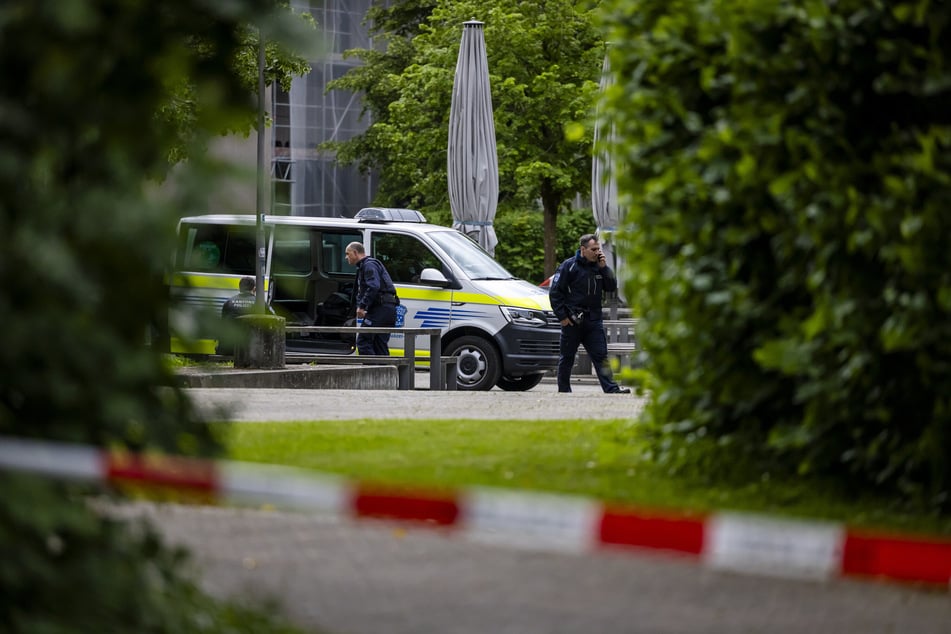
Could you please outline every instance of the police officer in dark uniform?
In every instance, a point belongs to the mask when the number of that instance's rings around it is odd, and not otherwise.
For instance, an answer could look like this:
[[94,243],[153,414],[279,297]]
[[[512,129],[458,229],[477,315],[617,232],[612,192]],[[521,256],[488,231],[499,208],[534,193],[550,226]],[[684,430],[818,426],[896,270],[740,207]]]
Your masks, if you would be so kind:
[[[256,281],[254,277],[247,276],[241,278],[239,282],[239,293],[228,299],[223,305],[221,311],[221,319],[236,319],[241,316],[254,314],[256,306]],[[217,354],[226,355],[234,354],[234,334],[223,334],[223,340],[219,341],[216,350]],[[269,306],[265,306],[267,313],[273,315],[275,311]]]
[[[396,324],[396,309],[399,303],[395,287],[389,274],[383,264],[375,258],[366,255],[363,243],[352,242],[347,245],[345,253],[348,263],[357,267],[355,294],[356,317],[363,320],[363,326],[391,327]],[[356,341],[358,353],[362,355],[389,355],[388,341],[391,336],[387,333],[379,334],[358,334]]]
[[607,345],[602,316],[602,297],[604,292],[614,292],[617,287],[617,282],[613,271],[607,265],[597,237],[592,234],[585,234],[580,239],[580,247],[574,256],[564,261],[558,268],[552,279],[549,292],[552,309],[562,325],[560,340],[560,354],[557,372],[558,392],[571,392],[570,377],[579,345],[584,345],[593,365],[603,391],[607,393],[631,393],[630,389],[620,387],[613,379],[613,374],[607,362]]
[[242,277],[239,282],[239,293],[228,299],[222,306],[221,313],[221,318],[234,318],[253,313],[255,308],[256,300],[255,288],[256,284],[255,277]]

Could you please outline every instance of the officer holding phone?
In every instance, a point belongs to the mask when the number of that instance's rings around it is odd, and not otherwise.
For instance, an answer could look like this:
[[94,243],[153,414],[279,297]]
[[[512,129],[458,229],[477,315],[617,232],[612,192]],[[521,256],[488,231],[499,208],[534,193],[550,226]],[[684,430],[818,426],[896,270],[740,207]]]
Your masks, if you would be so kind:
[[602,299],[603,293],[617,291],[617,282],[614,273],[607,264],[598,239],[594,234],[584,234],[579,241],[579,248],[575,255],[561,263],[552,279],[549,292],[552,309],[561,323],[560,354],[557,372],[558,392],[571,392],[570,377],[579,345],[583,345],[591,360],[604,393],[631,393],[630,389],[621,387],[614,381],[612,372],[607,362],[607,343],[603,323]]

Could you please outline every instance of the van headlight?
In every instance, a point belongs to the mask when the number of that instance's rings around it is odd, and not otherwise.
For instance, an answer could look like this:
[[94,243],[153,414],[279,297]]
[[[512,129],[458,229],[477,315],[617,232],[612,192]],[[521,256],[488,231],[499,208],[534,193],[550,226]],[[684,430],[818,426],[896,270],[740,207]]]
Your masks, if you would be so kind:
[[502,313],[506,320],[514,324],[518,325],[534,327],[545,327],[547,324],[544,311],[510,306],[500,306]]

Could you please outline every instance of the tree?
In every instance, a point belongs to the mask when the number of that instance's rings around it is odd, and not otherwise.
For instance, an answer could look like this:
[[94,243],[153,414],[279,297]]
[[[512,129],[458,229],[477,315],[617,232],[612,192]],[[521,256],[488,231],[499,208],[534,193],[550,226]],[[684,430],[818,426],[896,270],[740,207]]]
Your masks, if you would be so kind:
[[[0,276],[3,285],[0,318],[0,434],[194,455],[216,455],[220,446],[177,383],[160,354],[145,345],[146,332],[168,312],[169,301],[162,283],[178,214],[215,183],[202,154],[194,154],[172,206],[146,196],[150,176],[165,174],[177,143],[197,147],[207,136],[244,127],[254,118],[254,100],[236,63],[250,24],[261,25],[276,42],[289,28],[287,18],[274,16],[271,0],[236,0],[225,4],[186,0],[117,3],[107,0],[14,0],[3,5],[0,30],[0,228]],[[151,531],[128,530],[125,524],[92,510],[87,486],[0,473],[0,630],[7,632],[129,631],[184,632],[250,631],[256,621],[216,610],[181,573],[182,555],[163,546]],[[186,119],[160,115],[187,85],[192,99]],[[200,182],[185,182],[193,174]]]
[[947,105],[951,96],[951,8],[945,5],[856,0],[826,3],[641,0],[637,2],[612,1],[608,17],[611,58],[617,84],[608,100],[621,137],[614,154],[626,164],[618,183],[629,202],[626,261],[638,262],[629,295],[644,318],[641,339],[650,354],[651,420],[673,440],[711,447],[721,458],[716,468],[742,463],[834,477],[857,486],[888,486],[894,491],[924,494],[938,506],[951,503],[951,396],[951,248],[951,117]]
[[[171,89],[167,102],[160,109],[160,117],[164,119],[178,131],[177,140],[170,149],[169,162],[176,163],[186,159],[189,153],[200,149],[192,146],[196,139],[195,128],[201,96],[196,94],[197,86],[190,78],[182,77]],[[277,84],[285,91],[289,90],[294,77],[306,75],[311,69],[309,62],[300,52],[305,43],[301,42],[296,50],[290,48],[281,41],[265,41],[265,85]],[[232,58],[233,70],[247,96],[256,102],[258,86],[258,59],[259,29],[250,25],[241,25],[239,35],[239,43]],[[299,20],[287,22],[287,29],[299,32],[298,38],[312,37],[316,26],[310,12],[297,13],[290,10],[285,3],[280,3],[284,10],[293,14]],[[223,123],[218,134],[248,134],[256,125],[256,111],[249,112],[232,123]],[[196,38],[191,45],[198,56],[205,56],[214,43]]]
[[379,203],[424,209],[448,209],[446,155],[451,92],[463,22],[473,18],[484,21],[499,159],[500,204],[530,208],[540,199],[544,215],[545,275],[556,267],[556,218],[575,194],[590,192],[590,116],[605,45],[587,3],[570,0],[491,0],[487,2],[439,0],[416,30],[401,28],[393,18],[409,5],[414,20],[420,19],[430,3],[395,3],[376,26],[387,51],[359,50],[349,52],[364,62],[329,87],[364,92],[364,112],[372,120],[366,132],[350,140],[328,144],[343,164],[357,163],[363,171],[376,170],[380,173]]

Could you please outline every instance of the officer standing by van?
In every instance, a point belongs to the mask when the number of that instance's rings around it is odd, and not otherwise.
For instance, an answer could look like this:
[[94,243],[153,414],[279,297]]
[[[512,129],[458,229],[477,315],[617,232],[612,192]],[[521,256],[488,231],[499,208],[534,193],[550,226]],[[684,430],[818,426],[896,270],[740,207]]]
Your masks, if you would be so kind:
[[[231,297],[222,305],[221,316],[222,320],[234,320],[242,316],[253,314],[256,308],[256,281],[254,277],[246,276],[239,280],[239,293]],[[219,342],[216,348],[216,353],[222,355],[234,355],[234,335],[223,334],[223,340]],[[267,313],[273,315],[273,309],[268,305],[266,309]]]
[[570,377],[579,345],[584,345],[593,365],[600,384],[605,393],[631,393],[630,389],[621,387],[614,381],[612,372],[607,363],[607,343],[603,323],[602,297],[604,292],[613,292],[618,288],[615,274],[607,264],[596,235],[586,234],[579,239],[580,247],[574,256],[564,261],[558,268],[552,279],[549,292],[551,306],[561,324],[560,353],[557,374],[558,392],[571,392]]
[[[346,246],[345,254],[348,263],[357,267],[355,297],[357,318],[363,320],[363,326],[390,327],[395,325],[399,301],[394,284],[384,265],[377,259],[367,255],[361,242],[352,242]],[[361,334],[356,339],[358,353],[362,355],[389,355],[388,341],[390,337],[389,333]]]
[[221,311],[221,317],[224,319],[235,319],[241,316],[253,313],[256,303],[256,292],[255,294],[256,281],[254,277],[247,276],[241,278],[239,282],[239,293],[228,299],[223,305]]

